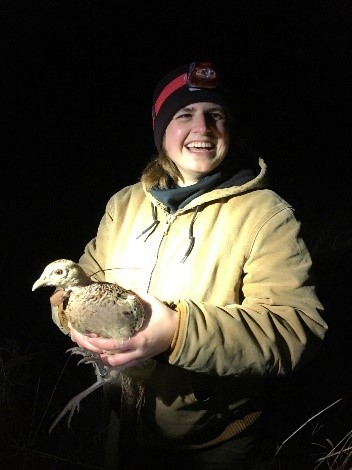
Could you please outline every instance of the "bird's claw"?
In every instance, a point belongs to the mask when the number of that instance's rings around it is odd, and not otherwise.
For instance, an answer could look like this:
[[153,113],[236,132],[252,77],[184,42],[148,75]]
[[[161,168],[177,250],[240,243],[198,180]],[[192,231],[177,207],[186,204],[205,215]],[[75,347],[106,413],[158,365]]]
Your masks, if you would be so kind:
[[109,373],[105,366],[102,362],[99,354],[82,347],[73,347],[65,351],[74,354],[78,354],[84,356],[78,363],[77,365],[84,363],[84,364],[91,363],[95,366],[96,370],[101,378],[105,378]]

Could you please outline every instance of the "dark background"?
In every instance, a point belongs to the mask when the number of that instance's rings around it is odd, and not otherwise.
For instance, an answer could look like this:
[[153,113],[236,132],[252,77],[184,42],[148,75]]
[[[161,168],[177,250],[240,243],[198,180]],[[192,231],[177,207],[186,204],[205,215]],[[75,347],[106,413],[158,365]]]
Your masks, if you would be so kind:
[[[94,236],[108,198],[117,190],[136,181],[146,163],[155,152],[151,124],[151,97],[154,86],[162,75],[180,64],[197,60],[210,60],[219,64],[232,88],[240,128],[249,145],[264,158],[269,168],[273,188],[293,205],[303,224],[305,236],[315,261],[319,292],[326,307],[330,330],[322,352],[317,361],[283,389],[293,415],[285,423],[285,432],[342,396],[344,403],[350,399],[351,369],[348,362],[351,332],[350,306],[347,301],[350,291],[351,243],[350,175],[349,170],[351,126],[349,100],[351,57],[351,9],[348,1],[219,1],[215,2],[185,1],[174,2],[162,1],[2,1],[0,5],[1,89],[1,229],[2,243],[0,281],[2,292],[0,343],[2,375],[2,437],[11,456],[7,468],[18,468],[17,454],[23,468],[70,468],[67,462],[61,463],[42,457],[45,453],[67,459],[78,459],[83,467],[100,468],[100,444],[105,432],[104,409],[101,422],[88,404],[74,419],[79,431],[67,431],[64,424],[54,437],[43,437],[52,419],[71,396],[92,382],[92,371],[67,360],[64,351],[72,343],[51,323],[47,290],[31,293],[31,286],[47,263],[60,257],[78,259],[86,243]],[[341,435],[352,426],[349,405],[339,406],[324,424],[330,438]],[[85,435],[88,428],[98,430],[93,437]],[[81,415],[90,415],[90,427]],[[104,406],[95,400],[94,407]]]

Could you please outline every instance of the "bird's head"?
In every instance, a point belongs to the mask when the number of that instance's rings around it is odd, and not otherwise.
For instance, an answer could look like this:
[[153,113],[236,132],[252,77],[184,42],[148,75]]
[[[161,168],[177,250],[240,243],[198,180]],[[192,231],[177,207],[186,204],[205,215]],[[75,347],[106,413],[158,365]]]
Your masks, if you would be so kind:
[[32,287],[32,291],[33,291],[40,287],[49,286],[55,286],[66,290],[76,286],[81,286],[86,285],[92,282],[91,280],[80,266],[73,261],[65,259],[61,259],[53,262],[46,266],[40,277],[35,282]]

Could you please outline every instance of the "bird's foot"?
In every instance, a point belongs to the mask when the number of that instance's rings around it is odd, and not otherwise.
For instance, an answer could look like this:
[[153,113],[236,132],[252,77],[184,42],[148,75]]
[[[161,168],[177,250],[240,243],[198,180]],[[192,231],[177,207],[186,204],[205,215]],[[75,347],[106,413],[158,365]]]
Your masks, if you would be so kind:
[[65,351],[74,354],[78,354],[84,357],[79,361],[77,365],[84,363],[92,363],[96,370],[98,378],[106,378],[109,374],[108,370],[101,360],[100,356],[99,354],[82,347],[73,347]]

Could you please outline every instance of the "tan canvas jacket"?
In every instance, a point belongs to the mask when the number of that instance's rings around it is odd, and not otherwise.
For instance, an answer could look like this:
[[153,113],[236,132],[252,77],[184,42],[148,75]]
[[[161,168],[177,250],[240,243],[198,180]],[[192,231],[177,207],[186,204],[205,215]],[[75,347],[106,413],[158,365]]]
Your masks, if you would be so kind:
[[261,394],[266,378],[289,373],[315,355],[328,328],[321,315],[323,307],[317,297],[311,276],[311,257],[304,242],[300,237],[300,226],[290,205],[265,185],[266,165],[260,158],[258,176],[241,186],[213,190],[195,199],[172,215],[138,183],[127,187],[113,195],[107,204],[96,238],[87,244],[80,263],[88,274],[97,273],[94,278],[117,283],[128,289],[144,289],[164,301],[174,304],[180,315],[179,327],[171,349],[156,369],[147,386],[144,419],[157,436],[182,442],[197,442],[197,433],[209,430],[209,439],[232,435],[246,427],[261,408]]

